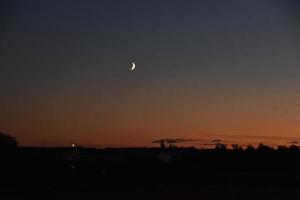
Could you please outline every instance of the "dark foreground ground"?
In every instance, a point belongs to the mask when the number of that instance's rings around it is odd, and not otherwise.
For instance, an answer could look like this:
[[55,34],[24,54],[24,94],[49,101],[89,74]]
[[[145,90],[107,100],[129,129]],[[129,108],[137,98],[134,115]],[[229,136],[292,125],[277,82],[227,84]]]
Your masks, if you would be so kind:
[[273,150],[259,151],[249,151],[229,150],[225,151],[217,150],[175,149],[114,149],[103,150],[76,148],[21,148],[11,151],[1,151],[0,199],[44,199],[48,200],[59,199],[172,199],[255,199],[299,199],[300,193],[300,151],[277,151]]

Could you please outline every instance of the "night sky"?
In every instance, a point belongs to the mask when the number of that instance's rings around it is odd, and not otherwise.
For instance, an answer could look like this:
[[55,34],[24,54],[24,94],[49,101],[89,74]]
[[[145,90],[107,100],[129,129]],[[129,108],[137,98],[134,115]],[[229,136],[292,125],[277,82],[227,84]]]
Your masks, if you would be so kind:
[[[16,137],[21,145],[42,145],[43,141],[48,145],[68,145],[74,143],[87,146],[116,145],[141,145],[161,138],[210,139],[228,137],[237,141],[244,137],[265,138],[284,138],[281,142],[300,137],[300,3],[295,0],[208,0],[204,1],[154,0],[149,1],[137,0],[81,1],[75,0],[23,1],[3,1],[0,6],[0,129]],[[136,62],[136,70],[130,72],[131,62]]]

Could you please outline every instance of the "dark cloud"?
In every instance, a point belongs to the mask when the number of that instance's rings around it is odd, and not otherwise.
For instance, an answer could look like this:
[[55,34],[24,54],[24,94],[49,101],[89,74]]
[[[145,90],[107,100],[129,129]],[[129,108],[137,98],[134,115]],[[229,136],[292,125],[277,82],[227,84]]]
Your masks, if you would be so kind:
[[170,144],[177,143],[183,143],[188,142],[199,141],[201,140],[189,139],[184,139],[178,138],[174,139],[166,138],[168,139],[164,139],[156,140],[152,141],[152,143],[161,143],[159,142],[163,141]]
[[206,139],[191,139],[173,138],[168,138],[164,139],[160,139],[152,141],[152,143],[161,143],[162,141],[168,144],[183,143],[192,143],[194,145],[206,147],[204,146],[228,146],[234,141],[224,141],[220,139],[210,139],[212,140]]
[[214,139],[212,140],[211,141],[211,142],[216,143],[218,143],[222,141],[219,139]]
[[218,146],[227,146],[229,145],[224,143],[218,142],[220,143],[216,143],[213,145]]
[[298,144],[300,142],[296,141],[290,141],[286,143],[293,144]]
[[286,113],[286,114],[289,113],[289,110],[284,108],[281,106],[275,105],[277,106],[272,106],[272,109],[277,112]]

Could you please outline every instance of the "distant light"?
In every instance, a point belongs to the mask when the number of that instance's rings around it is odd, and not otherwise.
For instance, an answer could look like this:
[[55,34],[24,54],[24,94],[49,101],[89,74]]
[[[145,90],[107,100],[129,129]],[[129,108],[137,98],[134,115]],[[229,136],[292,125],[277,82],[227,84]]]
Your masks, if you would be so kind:
[[72,144],[72,147],[75,147],[75,144]]

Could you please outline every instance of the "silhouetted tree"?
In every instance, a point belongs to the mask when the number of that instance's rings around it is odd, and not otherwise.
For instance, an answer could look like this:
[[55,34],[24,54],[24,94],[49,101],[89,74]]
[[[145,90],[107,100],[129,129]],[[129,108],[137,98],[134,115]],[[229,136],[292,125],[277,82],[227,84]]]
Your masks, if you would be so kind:
[[219,150],[226,151],[227,149],[226,145],[221,143],[217,143],[215,147],[215,150]]
[[15,138],[7,134],[5,134],[1,132],[0,133],[0,148],[14,148],[18,146],[18,144]]
[[248,145],[245,150],[248,151],[255,151],[255,149],[252,145]]
[[289,147],[289,151],[299,151],[300,149],[300,147],[296,145],[292,145],[290,146]]
[[268,146],[263,144],[264,143],[260,143],[257,149],[257,151],[270,151],[274,150],[274,149]]
[[240,145],[236,144],[232,144],[231,146],[233,150],[243,150],[243,147]]
[[288,147],[287,147],[283,145],[279,145],[277,149],[279,151],[284,152],[288,151]]

